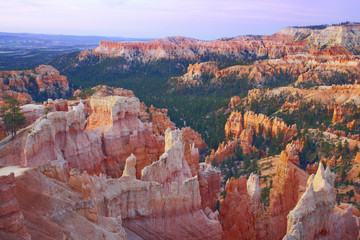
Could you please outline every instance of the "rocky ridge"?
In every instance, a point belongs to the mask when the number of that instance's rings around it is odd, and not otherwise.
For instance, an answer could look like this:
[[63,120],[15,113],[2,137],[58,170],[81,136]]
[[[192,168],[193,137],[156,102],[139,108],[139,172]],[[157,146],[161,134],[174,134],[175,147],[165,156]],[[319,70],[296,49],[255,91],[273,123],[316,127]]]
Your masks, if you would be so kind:
[[[171,37],[145,42],[117,42],[101,41],[98,47],[93,50],[82,52],[77,58],[84,59],[90,54],[95,54],[104,56],[123,57],[127,59],[138,59],[144,62],[157,59],[168,59],[177,58],[194,59],[198,60],[208,55],[214,54],[238,57],[243,58],[247,55],[260,57],[265,56],[272,58],[278,58],[288,55],[293,55],[305,52],[310,52],[318,55],[336,52],[342,55],[348,55],[352,52],[358,50],[360,44],[359,41],[359,24],[347,24],[349,25],[330,26],[320,30],[304,28],[286,28],[270,36],[244,36],[228,39],[223,39],[212,41],[202,41],[190,38],[180,37]],[[245,54],[246,50],[249,53]]]
[[[14,71],[0,71],[0,88],[1,92],[0,97],[1,99],[5,99],[10,96],[16,98],[21,104],[28,103],[32,101],[34,97],[38,99],[41,94],[45,97],[52,97],[59,98],[64,96],[69,90],[69,84],[68,80],[66,76],[60,75],[59,71],[49,65],[41,65],[32,70]],[[0,100],[0,105],[2,105],[4,100]]]

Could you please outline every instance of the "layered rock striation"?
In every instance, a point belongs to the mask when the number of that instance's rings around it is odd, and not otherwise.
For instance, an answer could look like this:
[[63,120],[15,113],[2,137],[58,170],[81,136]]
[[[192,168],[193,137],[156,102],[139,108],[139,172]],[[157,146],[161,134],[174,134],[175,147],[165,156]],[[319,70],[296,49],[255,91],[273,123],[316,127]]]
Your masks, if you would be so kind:
[[180,37],[171,37],[145,42],[119,42],[101,41],[98,47],[93,50],[83,52],[77,57],[80,59],[85,59],[91,54],[116,57],[120,56],[130,60],[138,59],[145,62],[153,60],[179,58],[197,60],[206,59],[207,56],[217,55],[243,59],[256,56],[256,57],[269,56],[269,58],[280,58],[284,56],[297,54],[307,52],[316,55],[335,55],[348,56],[354,51],[358,50],[360,44],[359,39],[359,24],[346,24],[337,26],[327,26],[323,29],[301,28],[286,28],[270,36],[243,36],[212,41],[202,41],[190,38]]
[[322,163],[320,163],[316,175],[311,175],[307,183],[307,187],[305,192],[302,196],[294,209],[288,214],[287,234],[283,239],[291,240],[296,239],[357,239],[358,235],[358,229],[355,229],[356,220],[352,215],[352,213],[338,214],[334,214],[333,211],[336,201],[334,186],[335,174],[331,173],[330,168],[324,169]]
[[14,173],[9,174],[11,175],[5,176],[7,175],[0,176],[0,239],[17,240],[30,240],[31,236],[27,233],[26,228],[24,225],[24,218],[19,205],[18,201],[16,197],[16,185],[15,180]]

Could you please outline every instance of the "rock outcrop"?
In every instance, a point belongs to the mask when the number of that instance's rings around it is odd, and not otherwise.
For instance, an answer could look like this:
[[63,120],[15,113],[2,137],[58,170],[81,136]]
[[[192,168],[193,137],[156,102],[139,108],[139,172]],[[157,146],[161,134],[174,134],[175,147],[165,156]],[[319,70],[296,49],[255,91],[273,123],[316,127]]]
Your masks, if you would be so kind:
[[210,208],[212,211],[216,211],[218,201],[221,187],[221,170],[217,169],[210,164],[202,163],[200,163],[200,166],[198,174],[198,178],[201,198],[201,207],[204,211],[206,208]]
[[[28,145],[30,136],[33,147],[26,147],[25,156],[29,156],[26,163],[38,166],[37,170],[25,169],[15,178],[17,189],[16,197],[19,201],[20,209],[24,215],[26,229],[33,239],[84,239],[90,234],[95,239],[122,239],[139,237],[143,239],[202,239],[207,238],[220,239],[222,230],[217,214],[210,209],[216,202],[220,188],[220,172],[210,166],[202,172],[200,179],[202,187],[197,176],[193,176],[185,155],[184,144],[181,131],[168,129],[163,140],[165,151],[158,160],[141,169],[141,180],[135,178],[139,166],[136,152],[126,159],[124,170],[119,178],[112,179],[106,176],[105,154],[97,159],[94,152],[98,146],[93,146],[87,153],[77,152],[75,148],[82,144],[86,145],[85,139],[93,144],[91,136],[77,138],[82,134],[95,134],[100,140],[100,149],[104,149],[102,138],[106,138],[106,130],[118,124],[128,131],[132,131],[130,124],[126,125],[127,118],[139,125],[128,115],[135,114],[138,100],[133,98],[117,97],[114,105],[109,100],[111,123],[94,129],[93,131],[85,130],[83,111],[77,110],[50,113],[47,118],[42,117],[11,142],[1,146],[15,151]],[[20,171],[16,167],[0,168],[0,176],[3,172]],[[104,170],[96,173],[95,169],[99,159],[103,159],[101,164]],[[43,139],[50,131],[59,142],[53,142],[51,137]],[[0,199],[5,203],[7,209],[11,209],[7,199]],[[73,160],[70,150],[74,152],[78,159]],[[59,159],[52,161],[42,161],[55,157]],[[94,116],[94,126],[100,118]],[[1,159],[10,159],[8,154]],[[72,149],[65,144],[72,144]],[[97,114],[99,109],[92,111]],[[35,202],[28,199],[37,199]],[[135,104],[135,109],[130,108]],[[121,136],[126,136],[123,131]],[[81,159],[86,157],[86,162]]]
[[283,151],[281,154],[280,159],[281,162],[277,165],[275,178],[273,182],[273,187],[270,192],[270,202],[269,211],[271,214],[271,236],[276,239],[281,239],[285,235],[286,231],[287,216],[289,212],[293,209],[296,204],[298,200],[298,196],[299,180],[297,175],[295,169],[290,167],[289,158],[287,152]]
[[58,98],[63,97],[69,90],[69,84],[66,76],[62,76],[56,69],[51,66],[47,65],[41,65],[32,70],[12,71],[0,71],[0,98],[15,97],[21,104],[27,103],[32,101],[32,98],[39,98],[48,96]]
[[206,163],[210,164],[214,161],[218,162],[219,163],[227,159],[228,157],[233,155],[235,151],[239,146],[239,142],[237,141],[230,141],[226,143],[226,142],[221,143],[216,151],[214,150],[213,149],[209,157],[208,155],[205,160]]
[[37,167],[42,165],[49,161],[56,162],[61,165],[68,171],[72,168],[76,168],[82,171],[86,170],[90,173],[99,173],[104,171],[103,166],[104,156],[102,150],[102,146],[101,135],[90,131],[85,130],[86,120],[83,111],[72,111],[68,112],[51,112],[47,117],[43,117],[39,119],[34,123],[26,128],[18,135],[16,139],[1,145],[0,150],[2,154],[0,157],[0,163],[6,165],[11,164],[15,164],[32,167]]
[[173,77],[169,79],[169,83],[175,85],[180,88],[186,87],[190,87],[199,86],[209,82],[214,78],[216,73],[219,71],[218,64],[215,62],[202,62],[204,63],[200,63],[190,64],[187,69],[187,73],[185,75],[178,77]]
[[104,201],[105,207],[105,211],[108,216],[121,216],[125,227],[145,239],[182,239],[193,238],[200,239],[210,237],[214,239],[220,239],[221,235],[221,227],[216,215],[210,211],[205,211],[201,210],[201,197],[199,187],[199,182],[196,176],[192,178],[190,169],[185,159],[183,148],[184,144],[179,130],[172,131],[167,129],[165,139],[165,153],[161,156],[159,160],[146,167],[142,171],[141,181],[134,178],[124,176],[119,179],[107,181],[102,190],[105,197]]
[[231,98],[228,106],[230,109],[233,109],[238,106],[241,102],[241,98],[239,96],[235,96]]
[[164,140],[162,136],[153,136],[151,123],[142,123],[138,117],[140,110],[140,103],[138,99],[134,97],[130,98],[126,97],[116,96],[101,97],[94,95],[90,100],[92,112],[88,119],[87,129],[99,134],[102,136],[104,154],[106,155],[105,166],[107,174],[113,177],[120,177],[125,166],[125,159],[133,152],[137,159],[136,164],[137,174],[137,178],[141,178],[141,170],[146,166],[157,160],[163,152],[163,148]]
[[284,134],[284,142],[286,142],[293,136],[297,133],[296,125],[291,126],[287,126],[282,119],[276,118],[272,119],[262,114],[256,114],[252,112],[247,112],[242,116],[241,112],[233,111],[229,117],[225,126],[225,135],[227,138],[238,139],[244,129],[249,129],[253,130],[257,134],[261,134],[265,136],[268,132],[271,132],[272,136],[276,136],[280,134],[280,132]]
[[261,191],[260,185],[259,182],[259,177],[255,174],[251,173],[248,180],[247,181],[247,192],[249,196],[251,201],[256,204],[256,205],[260,203]]
[[335,174],[331,173],[330,168],[324,169],[322,163],[320,163],[316,175],[311,175],[307,183],[307,187],[305,192],[302,196],[294,209],[289,213],[288,217],[287,234],[283,239],[289,240],[298,239],[310,240],[311,239],[357,239],[358,235],[358,229],[355,229],[356,221],[351,212],[343,215],[335,214],[332,212],[336,203],[335,192],[334,188]]
[[14,173],[9,174],[11,175],[5,176],[7,175],[2,176],[0,175],[0,239],[17,240],[30,240],[31,236],[27,233],[26,228],[24,225],[24,219],[18,201],[16,197],[16,185],[15,180]]
[[255,239],[256,235],[255,228],[255,218],[254,214],[252,210],[247,191],[247,182],[246,177],[241,177],[238,179],[232,178],[227,181],[225,189],[226,193],[225,199],[221,202],[220,213],[219,217],[223,230],[222,239]]
[[347,24],[338,26],[328,26],[322,29],[300,28],[286,28],[270,36],[242,36],[229,39],[223,39],[212,41],[202,41],[190,38],[180,37],[171,37],[145,42],[119,42],[101,41],[98,47],[90,51],[85,51],[79,54],[79,60],[87,59],[90,54],[116,57],[120,56],[130,60],[139,60],[146,62],[153,60],[178,58],[183,59],[190,59],[198,61],[207,57],[215,55],[233,57],[237,59],[243,59],[255,56],[259,57],[266,56],[270,58],[279,58],[290,55],[294,55],[305,52],[318,56],[323,56],[336,55],[348,57],[351,53],[359,48],[359,24]]

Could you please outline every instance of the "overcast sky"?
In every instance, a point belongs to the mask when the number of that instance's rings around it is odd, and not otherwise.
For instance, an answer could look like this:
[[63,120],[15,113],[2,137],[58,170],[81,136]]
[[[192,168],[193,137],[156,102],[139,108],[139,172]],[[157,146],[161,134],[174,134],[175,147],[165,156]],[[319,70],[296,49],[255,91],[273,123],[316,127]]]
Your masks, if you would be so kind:
[[321,24],[329,24],[350,21],[360,22],[360,0],[247,0],[136,0],[0,0],[0,32],[22,32],[56,34],[90,35],[134,37],[144,37],[155,38],[169,36],[185,36],[206,40],[250,34],[271,34],[287,26],[297,26]]

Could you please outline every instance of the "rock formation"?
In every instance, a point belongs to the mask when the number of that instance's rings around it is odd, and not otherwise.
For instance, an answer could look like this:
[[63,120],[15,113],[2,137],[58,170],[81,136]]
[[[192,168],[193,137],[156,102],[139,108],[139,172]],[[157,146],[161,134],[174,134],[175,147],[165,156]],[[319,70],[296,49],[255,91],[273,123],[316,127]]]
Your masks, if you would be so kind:
[[231,98],[228,106],[230,109],[233,109],[241,103],[241,98],[239,96],[235,96]]
[[198,178],[201,198],[201,207],[204,211],[206,208],[210,208],[213,211],[215,211],[217,206],[217,202],[219,198],[221,183],[221,171],[218,169],[214,168],[211,164],[201,163],[200,162],[200,166],[198,174]]
[[243,129],[251,129],[257,134],[261,134],[265,136],[268,132],[271,132],[273,136],[279,135],[281,131],[284,135],[284,142],[287,142],[291,137],[297,133],[296,125],[291,126],[287,126],[283,121],[283,120],[278,118],[272,119],[262,114],[255,114],[252,112],[246,112],[243,117],[239,111],[233,111],[229,117],[225,126],[225,134],[227,138],[238,139],[242,133]]
[[56,162],[61,165],[66,169],[76,168],[80,170],[86,170],[90,173],[99,173],[104,171],[102,166],[104,158],[102,147],[101,135],[90,131],[85,130],[86,119],[82,111],[71,111],[69,112],[56,112],[50,113],[47,117],[43,117],[39,119],[33,124],[22,130],[18,137],[14,140],[0,146],[1,153],[0,162],[3,164],[16,164],[24,166],[37,167],[49,161]]
[[346,24],[337,26],[328,26],[323,29],[299,28],[286,28],[270,36],[242,36],[229,39],[223,39],[212,41],[202,41],[190,38],[180,37],[171,37],[145,42],[119,42],[101,41],[98,47],[90,51],[84,51],[77,56],[79,60],[87,59],[90,54],[116,57],[120,56],[130,60],[139,60],[146,62],[153,60],[181,58],[184,59],[200,60],[210,55],[224,55],[241,59],[254,56],[261,57],[266,55],[270,58],[275,58],[307,52],[317,56],[325,56],[336,55],[348,57],[355,50],[359,48],[359,24]]
[[[160,158],[141,169],[141,180],[135,179],[142,155],[136,156],[136,151],[127,158],[122,176],[117,179],[106,178],[105,154],[96,157],[96,149],[103,149],[106,138],[106,130],[113,127],[117,124],[123,127],[121,134],[126,137],[126,131],[132,131],[142,124],[134,122],[137,117],[138,99],[122,97],[111,98],[95,107],[99,97],[94,97],[93,114],[100,114],[102,110],[111,118],[107,125],[100,126],[91,131],[85,129],[84,115],[82,109],[65,112],[55,112],[38,120],[27,128],[14,141],[2,143],[2,160],[10,161],[11,158],[20,162],[26,160],[23,165],[38,166],[37,170],[25,169],[15,178],[20,209],[24,214],[26,229],[33,239],[83,239],[91,233],[93,239],[125,239],[127,235],[131,238],[156,239],[187,239],[192,238],[201,239],[205,238],[220,239],[222,230],[216,212],[212,212],[209,207],[214,207],[220,190],[220,172],[210,166],[203,168],[200,176],[201,186],[197,176],[193,176],[185,155],[185,144],[180,130],[172,131],[168,129],[163,140],[165,151]],[[25,148],[24,155],[14,159],[11,152],[21,148]],[[81,144],[92,147],[85,153],[76,149]],[[101,118],[95,115],[90,122],[92,126],[97,126]],[[0,172],[19,171],[17,167],[4,167]],[[97,171],[99,159],[101,172]],[[72,157],[70,150],[78,157]],[[16,228],[17,232],[20,234],[21,228]],[[101,142],[98,148],[97,144],[97,139]],[[2,199],[7,205],[8,199]],[[27,199],[38,199],[35,202]],[[107,106],[111,109],[106,113]],[[32,143],[30,148],[29,138]],[[132,113],[136,118],[132,119]],[[55,136],[56,141],[51,140]],[[3,185],[1,181],[0,191]],[[72,148],[66,145],[71,144]]]
[[149,118],[152,123],[154,135],[163,135],[164,137],[166,129],[170,128],[174,130],[175,128],[174,124],[170,121],[170,119],[167,114],[169,110],[165,109],[160,109],[156,108],[151,105],[151,106],[149,109]]
[[191,170],[192,176],[194,176],[198,174],[199,166],[199,149],[201,150],[205,150],[206,146],[206,144],[202,139],[200,134],[189,127],[186,127],[181,129],[181,134],[183,139],[184,145],[184,152],[185,158]]
[[277,165],[275,178],[273,182],[273,187],[270,192],[270,203],[269,210],[271,214],[271,236],[276,239],[280,239],[285,235],[286,231],[286,218],[291,209],[293,209],[296,204],[298,200],[298,196],[299,180],[297,175],[295,169],[290,167],[289,158],[287,152],[283,151],[281,154],[280,159],[281,162]]
[[228,138],[238,139],[240,136],[240,135],[244,128],[243,127],[243,117],[241,113],[242,112],[234,111],[230,114],[230,115],[225,125],[225,136]]
[[182,138],[179,130],[172,131],[167,129],[165,139],[165,153],[161,156],[159,160],[146,167],[142,171],[141,181],[124,176],[119,179],[108,181],[102,190],[106,196],[104,200],[105,206],[105,211],[108,216],[121,216],[125,227],[134,232],[145,239],[150,239],[154,238],[158,239],[169,238],[173,239],[202,238],[210,237],[214,239],[220,239],[221,235],[221,227],[217,219],[216,215],[211,212],[201,210],[201,197],[197,177],[192,177],[191,172],[184,155]]
[[12,71],[0,71],[0,98],[14,97],[19,100],[22,104],[33,101],[31,97],[37,98],[43,94],[57,98],[62,97],[69,91],[69,85],[68,81],[66,77],[61,75],[56,69],[51,66],[47,65],[41,65],[32,70]]
[[238,179],[233,178],[229,179],[225,186],[226,195],[225,199],[221,202],[220,213],[219,217],[223,230],[222,239],[255,239],[256,234],[255,229],[255,219],[251,207],[247,192],[247,183],[246,177],[242,177]]
[[349,213],[342,215],[334,214],[333,211],[336,201],[334,187],[335,174],[331,173],[330,168],[324,169],[322,163],[320,163],[316,175],[311,175],[307,183],[307,187],[305,192],[302,196],[294,209],[289,213],[288,217],[287,234],[283,239],[289,240],[296,239],[348,239],[357,239],[358,235],[358,229],[354,229],[356,222],[355,218]]
[[18,202],[16,198],[16,185],[15,180],[14,173],[9,174],[11,175],[5,176],[7,175],[1,176],[0,174],[0,238],[9,240],[13,239],[20,240],[30,240],[31,236],[27,233],[26,228],[24,225],[24,219]]
[[226,143],[226,142],[221,143],[216,151],[214,150],[213,149],[209,157],[208,155],[205,160],[206,163],[210,164],[215,160],[219,163],[227,159],[228,157],[233,155],[235,150],[239,147],[239,142],[237,141],[230,141]]
[[261,191],[259,183],[259,179],[257,175],[252,173],[251,173],[248,180],[247,181],[247,192],[249,196],[251,201],[256,204],[258,204],[260,203]]
[[142,123],[138,117],[140,110],[140,103],[138,99],[134,97],[131,98],[118,96],[99,97],[95,95],[90,100],[90,104],[92,109],[92,113],[88,119],[87,129],[100,134],[102,137],[104,154],[106,155],[105,166],[107,174],[113,177],[120,177],[124,168],[126,158],[133,152],[137,159],[136,163],[137,178],[140,178],[142,169],[156,160],[163,152],[163,136],[153,136],[151,123]]
[[45,115],[44,109],[42,105],[28,104],[21,106],[21,110],[23,113],[26,119],[27,125],[31,124],[41,117]]
[[218,66],[216,62],[202,62],[204,63],[200,63],[190,64],[187,69],[187,73],[185,75],[178,77],[173,77],[169,79],[169,83],[175,85],[180,88],[187,87],[199,86],[207,82],[210,82],[215,76],[215,75],[219,70]]
[[310,175],[312,174],[316,174],[317,170],[318,171],[319,164],[320,163],[316,162],[315,163],[310,165],[309,163],[306,168],[306,172],[310,174]]

